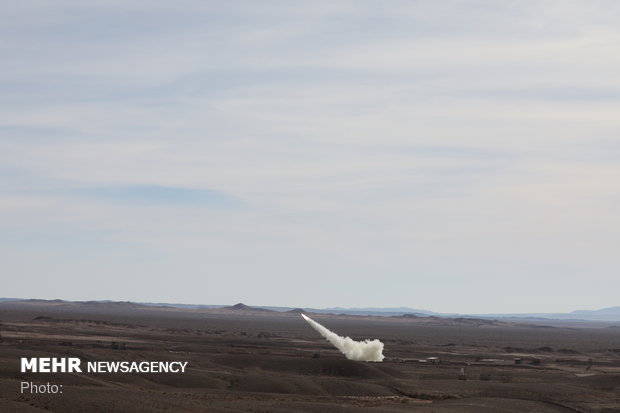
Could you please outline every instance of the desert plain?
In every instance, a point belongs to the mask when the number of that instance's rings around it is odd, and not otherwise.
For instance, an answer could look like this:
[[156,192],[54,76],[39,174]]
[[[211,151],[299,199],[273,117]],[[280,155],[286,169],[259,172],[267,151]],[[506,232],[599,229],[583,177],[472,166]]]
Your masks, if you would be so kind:
[[[334,332],[358,340],[379,338],[385,345],[383,363],[349,361],[301,318],[301,309],[281,313],[242,305],[213,309],[195,309],[149,306],[124,302],[76,302],[29,300],[0,302],[0,411],[5,412],[346,412],[467,412],[510,413],[533,412],[620,412],[620,323],[539,320],[507,321],[465,318],[443,318],[414,316],[359,316],[332,314],[307,314]],[[77,357],[84,361],[188,361],[186,373],[20,373],[21,357]],[[34,394],[20,392],[20,382],[62,384],[62,394]]]

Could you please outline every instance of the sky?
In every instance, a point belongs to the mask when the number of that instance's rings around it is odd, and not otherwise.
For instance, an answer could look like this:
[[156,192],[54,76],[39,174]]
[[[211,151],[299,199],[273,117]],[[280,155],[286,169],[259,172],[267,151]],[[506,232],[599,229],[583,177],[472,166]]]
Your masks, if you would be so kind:
[[471,0],[349,1],[104,1],[35,1],[3,3],[0,15],[0,296],[68,300],[123,300],[180,303],[269,305],[299,307],[405,307],[455,313],[558,312],[619,306],[620,186],[620,3],[614,0],[482,1]]

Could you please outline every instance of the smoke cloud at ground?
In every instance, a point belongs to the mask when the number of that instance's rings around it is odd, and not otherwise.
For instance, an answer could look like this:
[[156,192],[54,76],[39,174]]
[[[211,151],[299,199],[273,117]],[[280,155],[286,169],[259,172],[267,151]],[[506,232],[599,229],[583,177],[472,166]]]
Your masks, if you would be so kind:
[[356,341],[348,337],[342,337],[331,331],[303,314],[300,315],[318,332],[340,351],[344,354],[347,359],[356,361],[381,362],[384,358],[383,353],[384,344],[380,341],[376,339],[372,340]]

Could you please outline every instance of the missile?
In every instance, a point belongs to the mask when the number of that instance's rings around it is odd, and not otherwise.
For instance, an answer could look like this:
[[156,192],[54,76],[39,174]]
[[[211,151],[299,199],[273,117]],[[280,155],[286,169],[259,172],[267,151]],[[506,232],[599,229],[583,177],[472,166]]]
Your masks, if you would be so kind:
[[382,353],[384,345],[382,342],[376,339],[372,340],[356,341],[348,337],[342,337],[328,329],[312,319],[301,313],[302,318],[315,330],[349,359],[349,360],[362,361],[381,362],[384,358]]

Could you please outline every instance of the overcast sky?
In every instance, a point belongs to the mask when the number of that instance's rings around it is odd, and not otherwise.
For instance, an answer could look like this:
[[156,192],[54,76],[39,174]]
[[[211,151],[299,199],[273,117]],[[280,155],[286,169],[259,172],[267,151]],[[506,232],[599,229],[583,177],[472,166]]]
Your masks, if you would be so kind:
[[0,296],[81,300],[101,299],[214,304],[278,305],[300,307],[400,306],[459,313],[568,311],[619,305],[620,282],[620,2],[614,1],[248,1],[54,1],[3,2],[0,18]]

